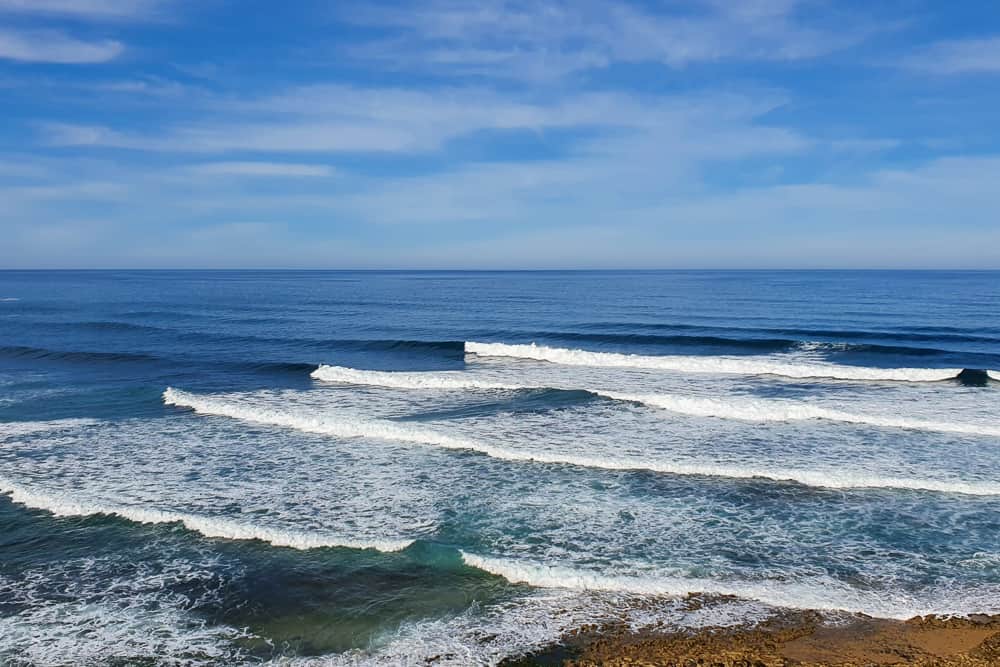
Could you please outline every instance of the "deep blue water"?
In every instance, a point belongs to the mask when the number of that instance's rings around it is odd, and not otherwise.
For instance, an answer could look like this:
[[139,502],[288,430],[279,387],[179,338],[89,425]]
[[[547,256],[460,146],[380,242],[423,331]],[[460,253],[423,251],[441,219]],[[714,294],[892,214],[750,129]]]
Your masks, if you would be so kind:
[[326,662],[413,661],[436,655],[453,664],[490,663],[557,639],[561,631],[591,620],[693,623],[676,597],[690,592],[733,594],[702,621],[758,617],[784,605],[894,616],[1000,610],[1000,382],[1000,314],[1000,272],[600,272],[0,271],[0,631],[0,660],[16,664],[126,664],[136,661],[221,664],[315,657]]

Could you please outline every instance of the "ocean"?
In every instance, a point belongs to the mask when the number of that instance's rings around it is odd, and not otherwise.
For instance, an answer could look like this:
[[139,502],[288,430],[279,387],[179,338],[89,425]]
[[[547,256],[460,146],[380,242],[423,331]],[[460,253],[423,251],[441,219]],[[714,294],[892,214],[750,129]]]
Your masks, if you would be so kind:
[[4,271],[0,273],[0,663],[12,665],[491,664],[546,646],[582,624],[615,622],[633,628],[750,624],[788,607],[887,617],[1000,612],[1000,272],[754,271],[485,272],[192,271]]

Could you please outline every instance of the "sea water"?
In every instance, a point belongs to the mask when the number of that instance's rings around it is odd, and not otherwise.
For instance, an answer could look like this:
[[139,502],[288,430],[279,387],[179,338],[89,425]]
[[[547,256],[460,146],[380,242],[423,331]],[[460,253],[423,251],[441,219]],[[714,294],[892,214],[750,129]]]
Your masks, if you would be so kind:
[[[0,272],[0,661],[12,664],[418,664],[489,664],[546,645],[580,624],[615,621],[635,628],[751,624],[787,607],[899,617],[1000,611],[1000,272]],[[686,604],[691,592],[710,594],[707,604]]]

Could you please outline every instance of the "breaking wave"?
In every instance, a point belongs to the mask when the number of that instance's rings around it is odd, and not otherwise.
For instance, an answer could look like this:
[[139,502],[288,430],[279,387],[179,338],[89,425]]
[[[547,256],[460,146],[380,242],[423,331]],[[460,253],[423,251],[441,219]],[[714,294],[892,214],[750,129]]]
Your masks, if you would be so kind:
[[199,395],[168,388],[163,395],[165,404],[191,408],[199,414],[223,416],[248,422],[283,427],[344,438],[360,437],[389,440],[434,446],[450,449],[475,451],[494,458],[515,462],[530,462],[612,470],[644,470],[667,474],[745,479],[759,478],[795,482],[808,486],[843,489],[866,488],[887,488],[921,490],[972,495],[1000,495],[1000,482],[966,482],[959,480],[912,479],[834,471],[757,468],[695,462],[651,461],[645,458],[623,458],[566,454],[548,451],[527,451],[495,446],[468,439],[458,438],[409,425],[379,420],[364,420],[353,416],[317,417],[272,409],[250,403]]
[[275,546],[288,547],[302,550],[325,547],[343,547],[357,549],[374,549],[385,552],[399,551],[411,545],[413,540],[356,540],[349,537],[333,536],[315,532],[266,527],[219,517],[211,517],[130,506],[104,503],[75,497],[63,492],[34,490],[8,480],[0,479],[0,493],[7,493],[13,502],[32,508],[44,510],[58,516],[114,515],[138,523],[164,524],[169,523],[179,523],[189,530],[197,532],[207,537],[237,540],[262,540]]
[[324,381],[360,385],[380,386],[392,388],[413,389],[478,389],[517,390],[529,388],[523,385],[507,384],[476,380],[459,371],[455,372],[408,372],[364,370],[338,366],[321,365],[311,373],[311,377]]
[[432,445],[455,449],[477,449],[477,445],[469,441],[410,426],[382,420],[365,420],[347,416],[333,419],[273,410],[250,404],[185,392],[168,387],[163,394],[164,404],[190,408],[200,414],[223,416],[250,422],[296,429],[302,431],[344,438],[371,438]]
[[925,382],[953,379],[964,369],[898,368],[881,368],[824,364],[795,363],[762,358],[740,358],[709,356],[653,356],[579,350],[541,346],[535,344],[517,345],[490,343],[465,342],[465,353],[487,356],[530,359],[575,366],[645,368],[687,373],[708,373],[754,375],[777,375],[796,379],[819,378],[850,380],[881,381]]
[[619,592],[656,596],[679,596],[695,593],[735,596],[781,607],[820,610],[858,612],[880,617],[904,619],[927,614],[949,615],[1000,611],[1000,588],[971,591],[936,591],[918,598],[899,592],[854,589],[844,584],[827,578],[793,581],[726,581],[665,575],[625,576],[605,575],[575,568],[482,556],[462,551],[462,557],[465,564],[502,577],[510,582],[548,588]]
[[[896,428],[937,432],[1000,437],[1000,427],[971,423],[966,424],[851,413],[802,402],[737,398],[723,400],[719,399],[662,394],[633,394],[578,387],[552,387],[556,389],[572,391],[585,391],[608,399],[638,403],[689,416],[720,418],[760,423],[795,421],[816,419],[889,428]],[[527,390],[541,388],[536,386],[498,383],[478,380],[464,376],[459,372],[434,373],[373,371],[323,365],[312,372],[312,377],[325,381],[416,390],[451,389]]]
[[810,420],[815,419],[880,427],[994,437],[1000,437],[1000,427],[974,423],[960,423],[933,421],[891,416],[857,414],[807,403],[777,400],[745,399],[728,400],[670,395],[636,395],[612,392],[598,392],[604,396],[617,400],[636,402],[689,416],[712,417],[762,423]]

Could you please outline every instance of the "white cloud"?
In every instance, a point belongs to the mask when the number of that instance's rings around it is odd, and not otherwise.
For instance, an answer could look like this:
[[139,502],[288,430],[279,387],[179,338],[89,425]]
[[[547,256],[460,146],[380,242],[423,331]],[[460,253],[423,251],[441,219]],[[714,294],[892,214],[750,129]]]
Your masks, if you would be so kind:
[[395,31],[396,37],[351,48],[351,55],[401,68],[425,68],[457,74],[478,74],[532,80],[561,77],[572,72],[604,67],[613,63],[659,63],[676,68],[698,63],[725,61],[785,61],[813,58],[856,44],[875,32],[874,24],[830,11],[819,21],[809,22],[799,1],[708,2],[678,4],[659,11],[642,10],[622,3],[545,0],[538,2],[507,2],[496,0],[474,3],[433,0],[402,12],[396,7],[353,8],[346,19]]
[[162,0],[0,0],[0,13],[46,16],[60,16],[99,20],[109,19],[113,20],[130,19],[149,16],[157,11],[162,4]]
[[196,174],[216,176],[303,177],[326,177],[335,174],[334,170],[328,166],[324,165],[268,162],[210,162],[190,166],[189,170]]
[[967,74],[1000,74],[1000,36],[986,38],[945,41],[936,43],[904,60],[904,65],[910,68],[930,73],[944,75]]
[[833,151],[841,153],[868,154],[888,151],[898,147],[903,143],[897,139],[889,139],[869,138],[865,139],[857,138],[851,138],[849,139],[840,139],[832,140],[829,145]]
[[[168,128],[157,134],[127,133],[104,127],[68,124],[42,125],[48,144],[60,146],[98,146],[172,152],[386,152],[413,153],[439,150],[450,140],[484,131],[522,131],[575,130],[586,136],[604,135],[607,142],[636,140],[654,134],[661,147],[725,159],[759,151],[764,153],[802,148],[806,142],[789,130],[762,127],[749,134],[740,129],[781,101],[768,92],[754,96],[709,94],[647,97],[616,93],[570,93],[542,101],[474,88],[457,88],[428,91],[316,85],[255,99],[235,99],[217,103],[200,123]],[[579,150],[595,150],[601,141],[576,139]]]
[[69,36],[62,32],[53,30],[28,30],[18,31],[7,29],[0,29],[0,58],[22,62],[73,64],[99,63],[112,60],[121,54],[125,48],[121,43],[113,40],[91,41],[83,41]]
[[[474,165],[448,172],[405,178],[366,178],[345,174],[346,182],[304,178],[302,190],[270,189],[266,192],[214,180],[170,178],[176,167],[126,169],[113,161],[88,164],[87,171],[103,180],[80,183],[71,178],[83,165],[75,163],[52,169],[53,179],[44,187],[0,192],[3,201],[22,204],[5,210],[3,224],[12,242],[0,248],[0,261],[11,266],[29,265],[32,252],[66,265],[151,261],[154,266],[199,265],[203,266],[594,267],[915,266],[973,268],[1000,267],[1000,233],[992,214],[1000,208],[1000,195],[990,186],[1000,178],[1000,157],[938,159],[914,168],[860,172],[849,182],[823,182],[727,190],[709,187],[685,169],[671,171],[672,155],[664,154],[658,162],[610,155],[573,161]],[[108,223],[85,240],[95,254],[80,254],[72,224],[83,212]],[[353,224],[406,223],[414,228],[368,235],[352,233]],[[65,248],[56,243],[67,234]]]

